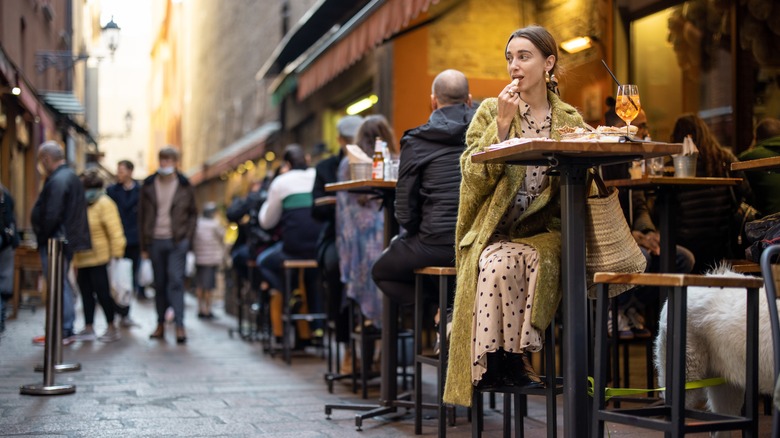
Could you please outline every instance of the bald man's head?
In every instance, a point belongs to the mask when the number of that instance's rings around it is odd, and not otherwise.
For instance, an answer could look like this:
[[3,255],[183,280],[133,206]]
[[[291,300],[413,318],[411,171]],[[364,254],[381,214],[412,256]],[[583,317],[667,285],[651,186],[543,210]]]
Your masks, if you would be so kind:
[[437,75],[433,82],[432,89],[432,97],[437,102],[439,107],[463,103],[470,103],[471,97],[469,90],[468,80],[462,72],[451,69],[443,71]]
[[37,153],[38,163],[38,171],[44,176],[48,176],[62,164],[64,163],[65,159],[64,149],[59,143],[50,140],[45,142],[40,145]]

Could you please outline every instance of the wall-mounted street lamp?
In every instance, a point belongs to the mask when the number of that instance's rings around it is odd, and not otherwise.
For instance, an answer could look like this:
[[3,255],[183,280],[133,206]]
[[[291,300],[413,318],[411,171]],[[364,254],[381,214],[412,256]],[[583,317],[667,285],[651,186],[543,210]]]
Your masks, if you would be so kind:
[[[35,55],[35,61],[37,72],[42,73],[49,68],[52,67],[59,71],[71,69],[77,62],[89,59],[90,55],[83,53],[75,55],[70,51],[38,51]],[[107,24],[101,28],[101,39],[109,50],[112,58],[119,45],[119,35],[121,28],[114,22],[113,15],[111,19]],[[103,56],[98,56],[99,60]]]

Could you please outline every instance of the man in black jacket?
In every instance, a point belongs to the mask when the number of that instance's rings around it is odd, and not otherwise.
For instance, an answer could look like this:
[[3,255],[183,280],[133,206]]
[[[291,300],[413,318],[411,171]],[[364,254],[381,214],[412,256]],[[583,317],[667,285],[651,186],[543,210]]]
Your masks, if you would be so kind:
[[[133,177],[134,164],[128,160],[120,160],[117,165],[117,183],[110,186],[106,189],[106,193],[116,204],[118,209],[126,239],[125,258],[132,259],[133,279],[133,285],[138,297],[142,300],[146,298],[144,289],[138,285],[138,272],[140,265],[140,249],[138,229],[138,204],[140,196],[140,185]],[[122,326],[131,326],[128,314],[129,308],[119,310],[122,317]]]
[[372,271],[373,279],[382,291],[392,299],[403,305],[411,305],[414,301],[414,269],[429,266],[455,266],[454,242],[461,178],[459,160],[465,148],[465,134],[473,115],[467,79],[461,72],[454,70],[444,70],[434,79],[431,98],[432,112],[428,123],[405,132],[401,140],[401,150],[399,174],[396,188],[395,217],[406,232],[396,237],[374,265]]
[[[63,238],[65,242],[63,249],[63,271],[62,308],[63,342],[68,343],[72,339],[75,316],[74,295],[67,274],[74,253],[91,248],[91,243],[87,215],[86,199],[82,183],[73,170],[67,165],[63,148],[56,141],[47,141],[40,145],[38,152],[38,170],[46,179],[38,198],[33,207],[31,214],[31,222],[35,233],[44,272],[48,271],[47,241],[51,238]],[[34,341],[43,341],[40,336]]]

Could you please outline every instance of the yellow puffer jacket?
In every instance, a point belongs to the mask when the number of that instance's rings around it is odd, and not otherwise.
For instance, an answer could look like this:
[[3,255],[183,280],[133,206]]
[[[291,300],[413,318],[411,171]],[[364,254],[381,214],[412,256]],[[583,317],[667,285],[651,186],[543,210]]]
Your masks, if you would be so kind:
[[86,251],[78,252],[74,255],[73,264],[76,268],[97,266],[107,264],[111,258],[120,258],[124,256],[126,241],[123,228],[116,204],[107,195],[101,195],[95,202],[88,206],[87,212],[92,248]]

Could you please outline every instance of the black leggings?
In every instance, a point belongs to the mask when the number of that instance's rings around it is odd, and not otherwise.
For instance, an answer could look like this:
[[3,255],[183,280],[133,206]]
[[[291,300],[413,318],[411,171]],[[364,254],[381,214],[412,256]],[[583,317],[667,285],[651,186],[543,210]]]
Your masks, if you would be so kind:
[[95,298],[96,297],[105,314],[108,325],[113,324],[116,306],[111,296],[107,270],[107,265],[99,265],[99,266],[79,268],[78,271],[77,280],[81,293],[86,326],[94,324]]

